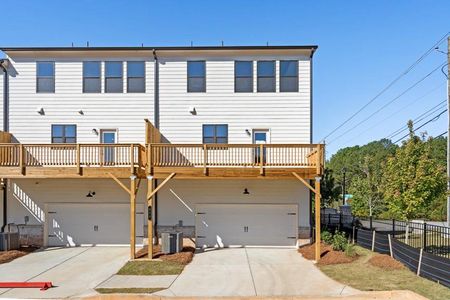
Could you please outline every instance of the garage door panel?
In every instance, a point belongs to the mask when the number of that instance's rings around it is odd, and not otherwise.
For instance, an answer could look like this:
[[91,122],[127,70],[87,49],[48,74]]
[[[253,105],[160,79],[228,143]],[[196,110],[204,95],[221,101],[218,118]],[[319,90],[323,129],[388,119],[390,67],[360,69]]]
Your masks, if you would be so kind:
[[[55,204],[47,204],[48,246],[68,246],[91,245],[124,245],[129,244],[129,211],[130,207],[129,204],[115,203],[111,204],[89,203],[61,203]],[[144,215],[143,211],[144,205],[137,205],[136,226],[137,243],[141,245],[143,236]]]
[[296,246],[298,230],[298,205],[258,204],[202,204],[197,206],[196,223],[197,246],[202,247],[219,247],[242,246]]

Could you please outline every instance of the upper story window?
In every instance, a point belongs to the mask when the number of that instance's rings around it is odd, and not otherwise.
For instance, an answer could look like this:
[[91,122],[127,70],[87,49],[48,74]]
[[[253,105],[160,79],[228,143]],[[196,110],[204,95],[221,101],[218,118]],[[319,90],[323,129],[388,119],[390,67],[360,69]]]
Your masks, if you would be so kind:
[[276,90],[275,77],[275,61],[258,61],[257,66],[257,88],[258,92],[275,92]]
[[251,61],[236,61],[235,64],[235,92],[253,92],[253,62]]
[[55,63],[53,62],[37,62],[37,71],[36,76],[37,74],[36,91],[38,93],[54,93],[55,91]]
[[280,92],[298,92],[299,87],[298,68],[298,61],[280,61]]
[[123,63],[120,61],[109,61],[105,62],[105,92],[108,93],[122,93],[123,91]]
[[224,144],[228,143],[228,125],[226,124],[207,124],[203,125],[203,143],[211,143]]
[[141,61],[130,61],[128,62],[127,63],[127,92],[132,93],[145,93],[145,62]]
[[86,61],[84,62],[83,63],[83,93],[100,93],[101,91],[101,63],[98,61]]
[[52,136],[51,141],[53,143],[76,143],[76,125],[52,125],[51,132]]
[[187,85],[187,91],[190,92],[206,92],[206,65],[205,61],[188,61],[187,64],[187,74],[188,80]]

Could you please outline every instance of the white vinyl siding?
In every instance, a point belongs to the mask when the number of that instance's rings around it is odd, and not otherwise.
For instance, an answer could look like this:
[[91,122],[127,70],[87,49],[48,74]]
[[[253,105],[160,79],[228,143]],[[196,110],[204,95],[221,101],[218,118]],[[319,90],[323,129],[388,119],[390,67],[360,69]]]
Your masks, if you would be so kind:
[[[228,124],[229,136],[228,143],[252,143],[252,139],[245,130],[268,128],[271,132],[271,143],[310,143],[310,61],[309,57],[280,57],[257,57],[201,58],[206,60],[207,88],[205,93],[187,93],[186,72],[188,58],[184,57],[168,59],[160,58],[160,128],[164,136],[172,143],[202,143],[202,124]],[[234,64],[235,60],[276,60],[276,93],[234,93]],[[279,60],[290,60],[292,59],[299,60],[299,91],[295,93],[279,93]],[[256,72],[257,64],[253,63],[254,85],[256,91]],[[193,116],[188,110],[193,107],[197,111]]]
[[[122,80],[124,93],[104,93],[104,61],[109,60],[143,60],[143,57],[110,57],[86,57],[52,58],[55,62],[56,86],[56,92],[51,94],[36,93],[36,59],[20,58],[10,58],[18,75],[10,78],[10,130],[20,143],[51,143],[51,124],[77,124],[77,143],[98,143],[101,138],[93,133],[93,129],[113,128],[118,130],[118,141],[122,143],[145,143],[144,119],[153,120],[153,91],[154,63],[148,58],[145,71],[146,85],[146,93],[126,94],[126,80]],[[83,93],[83,61],[102,61],[102,93]],[[43,115],[36,113],[41,107],[44,111]],[[124,64],[124,74],[126,74],[126,64]]]

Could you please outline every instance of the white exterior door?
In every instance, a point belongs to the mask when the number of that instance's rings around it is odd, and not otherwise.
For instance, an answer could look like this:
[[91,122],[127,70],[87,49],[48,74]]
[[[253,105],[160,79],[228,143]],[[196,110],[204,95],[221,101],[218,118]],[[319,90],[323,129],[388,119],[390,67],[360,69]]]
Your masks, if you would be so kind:
[[[115,130],[106,130],[102,129],[101,132],[101,143],[108,144],[113,144],[117,143],[117,131]],[[113,147],[107,147],[103,148],[103,161],[102,159],[103,164],[108,165],[114,165],[115,161],[115,148]]]
[[[256,144],[265,144],[269,143],[269,130],[267,129],[254,129],[253,132],[253,143]],[[255,163],[260,163],[261,150],[257,147],[255,150]],[[265,163],[266,159],[266,150],[264,147],[263,154],[263,160]]]
[[222,247],[245,246],[286,246],[295,247],[297,244],[298,230],[298,206],[293,204],[200,204],[196,208],[196,243],[197,247]]
[[[53,203],[47,205],[47,214],[48,246],[72,246],[95,245],[129,245],[130,239],[129,235],[130,231],[129,221],[130,205],[123,203]],[[144,205],[138,204],[136,210],[136,227],[137,243],[142,244],[144,220]]]

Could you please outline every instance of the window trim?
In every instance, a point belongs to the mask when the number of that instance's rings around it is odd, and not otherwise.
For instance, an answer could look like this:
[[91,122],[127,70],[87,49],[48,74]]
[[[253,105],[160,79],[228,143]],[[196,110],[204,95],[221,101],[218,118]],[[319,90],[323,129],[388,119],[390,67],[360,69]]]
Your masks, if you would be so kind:
[[[206,60],[188,60],[186,65],[186,69],[187,81],[186,79],[187,85],[187,93],[206,93],[207,88],[206,85],[207,70],[206,69]],[[189,63],[191,62],[203,62],[204,66],[204,76],[189,76]],[[189,79],[191,78],[203,78],[204,88],[204,90],[202,91],[190,91],[189,86]]]
[[[260,60],[258,61],[257,62],[257,92],[260,93],[275,93],[276,91],[276,60]],[[259,70],[258,66],[260,62],[272,62],[273,64],[273,76],[260,76],[258,70],[259,72]],[[274,80],[274,87],[273,91],[260,91],[259,82],[259,78],[273,78]]]
[[[237,93],[253,93],[254,91],[254,61],[252,60],[236,60],[234,63],[234,92]],[[237,76],[236,69],[237,71],[236,64],[240,62],[246,62],[251,63],[251,76]],[[236,86],[237,78],[250,78],[251,80],[251,91],[238,91],[236,90]]]
[[[55,93],[56,89],[56,70],[55,61],[36,61],[36,93],[44,93],[51,94]],[[39,63],[51,63],[53,66],[53,76],[39,76]],[[39,83],[38,85],[39,78],[42,78],[53,79],[53,91],[39,91]]]
[[[116,61],[112,60],[114,61],[105,61],[104,63],[105,67],[104,76],[105,85],[104,90],[105,93],[113,93],[117,94],[124,93],[123,86],[123,79],[124,75],[123,68],[124,66],[123,61]],[[107,83],[107,79],[109,78],[116,78],[114,79],[120,78],[122,83],[122,88],[120,92],[108,92]],[[110,63],[121,63],[121,76],[119,77],[115,77],[107,76],[107,64]]]
[[[85,93],[91,94],[100,93],[102,92],[102,62],[100,61],[83,61],[82,72],[82,92]],[[84,76],[84,73],[85,63],[99,63],[99,66],[100,72],[98,77],[88,76]],[[100,83],[100,88],[98,92],[86,92],[85,89],[85,79],[99,79]]]
[[[51,124],[51,144],[76,144],[77,142],[77,125],[75,124]],[[74,126],[75,128],[75,142],[73,143],[66,143],[65,140],[66,139],[65,132],[65,127],[67,126]],[[54,127],[57,126],[63,126],[63,136],[60,137],[64,139],[64,142],[61,143],[53,142],[54,137],[53,135]]]
[[[299,61],[297,60],[280,60],[279,65],[280,72],[279,73],[280,78],[279,79],[280,81],[279,86],[280,92],[287,93],[298,93],[299,91]],[[297,67],[297,72],[296,76],[283,76],[281,72],[281,68],[282,62],[295,62]],[[282,88],[282,83],[281,85],[282,78],[297,78],[297,89],[294,91],[283,91]]]
[[[228,144],[229,138],[229,128],[228,124],[202,124],[202,144]],[[214,143],[205,143],[205,141],[204,130],[205,126],[214,126],[214,135],[212,138],[214,139]],[[226,128],[226,142],[224,143],[217,143],[217,126],[225,126]],[[210,138],[212,137],[207,137]],[[221,138],[223,138],[222,136]]]
[[[127,93],[146,93],[146,61],[144,60],[141,60],[137,61],[126,61],[127,65],[127,75],[126,73],[127,79]],[[139,62],[144,64],[144,72],[143,76],[129,76],[128,71],[128,63],[130,63],[131,62]],[[144,82],[144,90],[139,92],[130,92],[129,89],[129,79],[131,78],[142,78]]]

